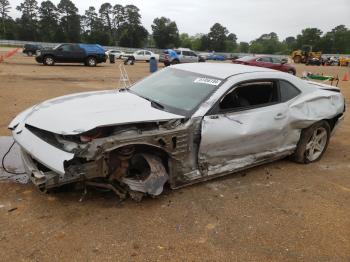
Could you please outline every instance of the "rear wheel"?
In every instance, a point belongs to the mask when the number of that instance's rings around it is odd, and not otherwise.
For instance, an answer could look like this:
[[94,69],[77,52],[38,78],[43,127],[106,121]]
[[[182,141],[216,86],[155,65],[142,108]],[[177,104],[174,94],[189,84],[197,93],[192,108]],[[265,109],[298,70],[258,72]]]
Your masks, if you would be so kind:
[[49,66],[53,66],[55,62],[53,57],[51,56],[45,56],[43,60],[43,64]]
[[176,59],[171,62],[172,65],[179,64],[179,60]]
[[95,57],[88,57],[86,63],[87,66],[93,67],[97,65],[97,62]]
[[302,130],[300,139],[298,143],[297,148],[293,156],[293,160],[300,163],[309,163],[317,161],[320,159],[326,150],[329,142],[330,136],[330,127],[327,121],[321,121],[314,124],[306,129]]

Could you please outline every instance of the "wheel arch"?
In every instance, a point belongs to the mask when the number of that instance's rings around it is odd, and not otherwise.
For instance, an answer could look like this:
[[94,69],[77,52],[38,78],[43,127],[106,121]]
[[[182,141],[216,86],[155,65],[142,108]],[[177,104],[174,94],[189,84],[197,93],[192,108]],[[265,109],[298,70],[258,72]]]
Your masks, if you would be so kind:
[[330,127],[330,131],[334,131],[333,130],[339,118],[342,117],[343,114],[339,114],[334,117],[329,119],[322,119],[327,122],[328,122],[328,123]]
[[96,63],[97,61],[97,56],[93,54],[90,54],[86,56],[86,60],[90,59],[88,58],[92,58],[96,59]]
[[46,57],[52,57],[55,61],[56,58],[54,54],[44,54],[43,57],[44,60]]
[[139,153],[146,153],[157,156],[160,158],[165,168],[169,175],[170,177],[172,163],[171,165],[172,159],[171,154],[160,145],[160,146],[152,144],[146,143],[127,143],[114,148],[113,149],[108,151],[109,155],[113,152],[121,150],[124,148],[128,148],[133,147],[134,149],[133,155]]

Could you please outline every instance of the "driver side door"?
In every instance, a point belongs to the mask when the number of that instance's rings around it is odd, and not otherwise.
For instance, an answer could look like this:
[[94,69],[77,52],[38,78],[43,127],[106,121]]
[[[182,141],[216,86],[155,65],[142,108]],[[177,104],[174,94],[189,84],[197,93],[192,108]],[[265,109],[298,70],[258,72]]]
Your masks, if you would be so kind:
[[288,115],[288,104],[280,102],[279,88],[279,84],[277,80],[268,80],[258,81],[254,80],[235,86],[225,94],[207,114],[202,120],[201,140],[198,159],[201,172],[205,176],[232,172],[265,161],[276,156],[276,152],[288,150],[288,144],[294,144],[290,140],[289,136]]
[[74,62],[73,55],[73,49],[71,44],[62,44],[58,49],[56,53],[56,61],[61,62],[65,62],[69,63],[70,62]]

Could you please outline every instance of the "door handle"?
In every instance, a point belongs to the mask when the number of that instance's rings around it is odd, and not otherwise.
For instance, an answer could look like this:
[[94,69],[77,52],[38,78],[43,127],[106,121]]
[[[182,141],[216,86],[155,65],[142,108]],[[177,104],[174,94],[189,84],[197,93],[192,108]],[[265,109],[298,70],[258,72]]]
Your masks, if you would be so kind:
[[279,113],[274,117],[276,120],[285,118],[287,116],[283,113]]
[[213,115],[208,118],[213,119],[218,119],[220,117],[216,115]]

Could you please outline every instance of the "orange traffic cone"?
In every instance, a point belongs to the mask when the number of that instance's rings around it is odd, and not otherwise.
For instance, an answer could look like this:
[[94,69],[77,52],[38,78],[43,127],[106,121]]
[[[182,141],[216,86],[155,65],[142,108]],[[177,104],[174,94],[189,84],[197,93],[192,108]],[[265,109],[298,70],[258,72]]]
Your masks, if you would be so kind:
[[349,77],[347,73],[346,73],[343,78],[342,81],[349,81]]

